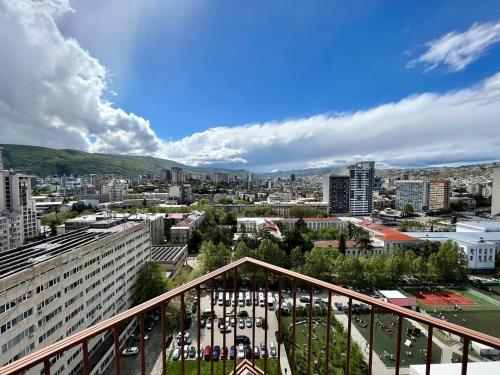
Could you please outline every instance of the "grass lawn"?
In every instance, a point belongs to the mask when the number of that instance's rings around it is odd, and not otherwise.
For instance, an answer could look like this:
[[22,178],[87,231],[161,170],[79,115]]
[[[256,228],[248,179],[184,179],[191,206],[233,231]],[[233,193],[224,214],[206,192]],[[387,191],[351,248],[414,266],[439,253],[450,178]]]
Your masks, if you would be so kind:
[[[181,361],[168,361],[167,366],[167,374],[174,375],[181,374]],[[185,375],[197,375],[197,360],[185,360]],[[269,374],[272,375],[276,374],[277,366],[278,363],[276,359],[272,358],[267,360],[267,369]],[[200,373],[203,374],[210,374],[211,370],[211,362],[209,361],[201,360]],[[214,361],[214,374],[223,374],[223,361]],[[226,373],[229,374],[233,369],[233,361],[229,359],[226,363]],[[264,369],[264,361],[265,360],[261,359],[256,360],[256,364],[259,368]]]
[[440,314],[444,315],[445,319],[449,322],[456,324],[481,332],[500,338],[500,310],[484,310],[468,311],[464,310],[458,311],[450,311],[439,309],[437,309],[437,313],[432,310],[426,312],[435,317],[436,317]]
[[[391,330],[393,334],[391,338],[382,328],[380,324],[377,325],[374,332],[374,349],[384,363],[388,366],[394,366],[396,357],[397,337],[397,323],[393,322],[393,314],[383,314],[377,313],[375,316],[376,321],[378,320]],[[420,356],[420,350],[427,348],[427,337],[423,334],[414,341],[408,350],[404,344],[407,339],[406,330],[414,326],[405,318],[403,324],[402,350],[401,355],[401,366],[408,366],[411,364],[421,364],[425,363],[425,356]],[[358,316],[368,324],[365,328],[361,326],[353,320],[353,323],[368,342],[370,329],[369,323],[370,315],[360,315]],[[432,363],[439,363],[441,358],[441,349],[435,344],[433,344],[432,355]],[[409,350],[413,354],[410,356],[405,352]],[[390,356],[392,353],[394,360],[392,360]],[[384,355],[385,352],[389,355]]]

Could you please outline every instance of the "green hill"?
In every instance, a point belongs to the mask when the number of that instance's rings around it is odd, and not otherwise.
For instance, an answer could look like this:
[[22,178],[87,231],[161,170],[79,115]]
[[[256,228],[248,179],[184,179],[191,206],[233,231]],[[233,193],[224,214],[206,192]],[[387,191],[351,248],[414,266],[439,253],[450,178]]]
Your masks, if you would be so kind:
[[91,153],[76,150],[64,149],[55,149],[35,146],[17,145],[1,145],[3,149],[4,167],[25,173],[40,176],[58,175],[104,174],[113,173],[128,176],[133,176],[143,173],[154,173],[159,174],[162,169],[168,169],[174,166],[178,166],[188,171],[211,173],[215,171],[224,171],[242,177],[250,172],[243,170],[234,170],[214,168],[197,168],[184,165],[171,160],[164,159],[147,156],[137,156]]

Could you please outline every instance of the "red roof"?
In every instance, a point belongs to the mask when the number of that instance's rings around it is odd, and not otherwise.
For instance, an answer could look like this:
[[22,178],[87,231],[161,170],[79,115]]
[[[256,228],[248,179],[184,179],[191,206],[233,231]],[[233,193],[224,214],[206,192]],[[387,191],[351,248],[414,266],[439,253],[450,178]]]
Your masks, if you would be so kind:
[[418,239],[407,235],[395,229],[390,228],[382,225],[373,223],[366,221],[361,221],[358,225],[373,232],[377,233],[380,238],[385,241],[418,241]]
[[175,219],[180,220],[185,219],[183,218],[189,214],[186,213],[169,213],[168,216],[169,219]]
[[[339,241],[337,240],[323,240],[319,241],[314,241],[314,246],[318,248],[338,248],[339,246]],[[356,241],[347,240],[346,243],[346,248],[356,248],[358,247]]]
[[[311,217],[307,218],[303,218],[303,220],[306,222],[337,222],[341,220],[336,217],[328,217],[324,218],[320,217]],[[295,222],[299,219],[297,218],[285,218],[281,220],[284,221]]]
[[412,307],[417,306],[417,304],[414,300],[407,298],[394,298],[392,299],[387,299],[387,302],[403,307]]

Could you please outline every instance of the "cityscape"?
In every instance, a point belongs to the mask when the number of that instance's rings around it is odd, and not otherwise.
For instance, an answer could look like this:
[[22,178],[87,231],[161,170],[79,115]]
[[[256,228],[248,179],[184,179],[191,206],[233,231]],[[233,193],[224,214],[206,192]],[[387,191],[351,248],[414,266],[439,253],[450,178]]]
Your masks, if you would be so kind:
[[[468,1],[399,5],[394,2],[361,5],[303,4],[233,4],[224,0],[209,5],[194,1],[134,5],[115,2],[0,0],[0,47],[7,69],[0,72],[0,375],[267,374],[410,374],[500,374],[500,191],[499,114],[500,6],[494,1],[471,5]],[[373,33],[381,51],[352,52],[345,43]],[[394,31],[406,42],[394,42],[387,32]],[[316,84],[313,89],[303,80],[305,75]],[[334,86],[326,88],[314,80],[324,80]],[[361,74],[359,65],[371,71]]]

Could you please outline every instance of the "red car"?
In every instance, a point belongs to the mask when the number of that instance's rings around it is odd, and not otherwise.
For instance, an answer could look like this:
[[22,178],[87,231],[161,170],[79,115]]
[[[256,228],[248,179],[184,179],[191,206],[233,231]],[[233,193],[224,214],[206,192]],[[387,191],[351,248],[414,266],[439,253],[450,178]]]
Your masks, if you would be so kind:
[[212,351],[211,346],[209,346],[207,345],[204,350],[204,359],[208,361],[209,360],[211,359],[211,355]]

